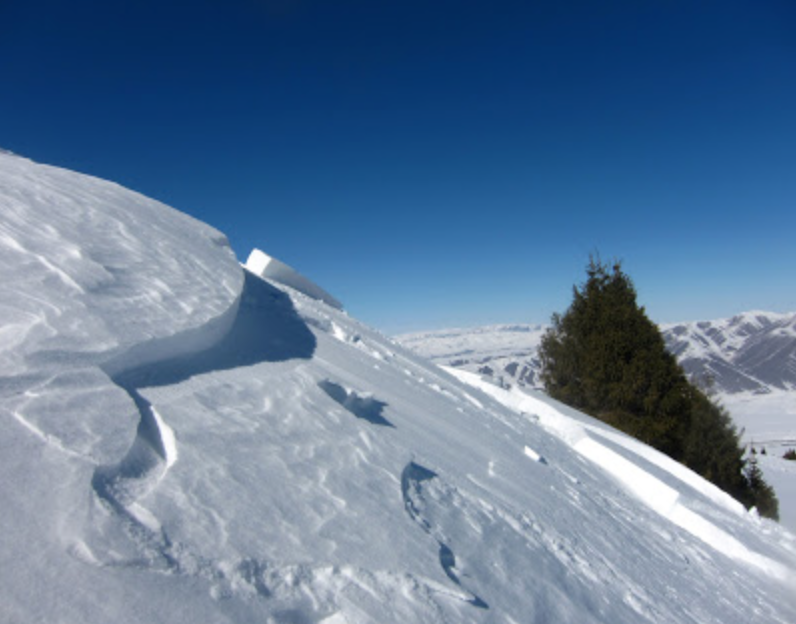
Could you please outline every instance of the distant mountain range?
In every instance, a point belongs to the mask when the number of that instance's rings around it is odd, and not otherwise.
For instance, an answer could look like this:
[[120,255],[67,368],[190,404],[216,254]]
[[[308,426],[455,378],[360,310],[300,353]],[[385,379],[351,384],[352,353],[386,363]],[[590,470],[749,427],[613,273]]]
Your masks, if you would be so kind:
[[[668,324],[661,327],[667,346],[693,380],[702,385],[709,385],[715,392],[726,395],[748,392],[766,394],[776,390],[796,390],[796,313],[783,314],[758,311],[751,311],[726,319]],[[541,388],[538,348],[547,325],[498,325],[477,328],[441,330],[400,335],[395,338],[401,344],[437,363],[476,372],[509,382]]]

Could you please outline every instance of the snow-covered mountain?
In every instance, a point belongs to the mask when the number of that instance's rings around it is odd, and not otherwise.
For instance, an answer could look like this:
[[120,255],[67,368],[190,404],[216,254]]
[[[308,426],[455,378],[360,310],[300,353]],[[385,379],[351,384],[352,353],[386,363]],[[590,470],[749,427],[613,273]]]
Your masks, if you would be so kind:
[[716,389],[723,394],[735,394],[741,392],[751,392],[763,394],[778,390],[796,390],[796,313],[782,314],[767,312],[748,312],[728,319],[664,325],[664,335],[669,349],[689,374],[713,383]]
[[[715,391],[723,395],[751,392],[758,394],[796,390],[796,313],[747,312],[727,319],[663,325],[661,329],[668,347],[691,377],[701,383],[710,384]],[[538,347],[546,329],[545,325],[498,325],[485,327],[431,331],[401,335],[396,339],[406,347],[438,363],[503,378],[540,389]]]
[[521,386],[538,389],[543,387],[540,377],[541,363],[538,357],[538,350],[542,337],[547,329],[546,325],[513,324],[419,332],[400,335],[395,337],[398,343],[435,363],[481,374],[508,383],[517,383]]
[[222,234],[190,217],[110,183],[0,153],[0,428],[3,515],[0,620],[10,622],[273,622],[325,624],[411,622],[787,623],[796,621],[796,536],[744,508],[700,478],[640,443],[530,390],[504,390],[466,372],[440,369],[351,318],[321,289],[280,262],[274,274],[256,253],[248,270],[239,265]]

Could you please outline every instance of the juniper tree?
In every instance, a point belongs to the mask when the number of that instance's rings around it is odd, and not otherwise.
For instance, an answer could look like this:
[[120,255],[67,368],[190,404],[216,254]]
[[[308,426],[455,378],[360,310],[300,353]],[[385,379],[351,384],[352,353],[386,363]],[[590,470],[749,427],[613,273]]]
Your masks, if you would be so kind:
[[572,304],[564,315],[554,315],[552,325],[541,342],[542,379],[549,395],[605,421],[678,459],[683,455],[682,444],[687,426],[689,405],[689,383],[673,356],[667,351],[659,330],[647,317],[644,309],[637,305],[635,286],[617,262],[611,268],[592,257],[587,270],[588,279],[580,288],[574,287]]
[[[539,352],[542,365],[542,380],[549,395],[606,422],[647,443],[688,466],[746,504],[755,504],[755,494],[744,471],[745,462],[737,433],[727,413],[703,392],[691,383],[673,355],[667,351],[662,334],[637,301],[637,294],[632,281],[617,262],[609,266],[592,256],[587,267],[587,281],[579,287],[574,287],[572,303],[565,313],[553,315],[551,328],[543,336]],[[758,506],[762,514],[776,517],[776,497],[773,506]],[[764,490],[759,487],[755,490],[765,496]]]
[[757,458],[753,455],[747,463],[744,471],[744,475],[748,485],[748,491],[740,500],[749,506],[755,506],[760,515],[772,518],[778,521],[778,500],[772,487],[764,480],[762,472],[759,467]]

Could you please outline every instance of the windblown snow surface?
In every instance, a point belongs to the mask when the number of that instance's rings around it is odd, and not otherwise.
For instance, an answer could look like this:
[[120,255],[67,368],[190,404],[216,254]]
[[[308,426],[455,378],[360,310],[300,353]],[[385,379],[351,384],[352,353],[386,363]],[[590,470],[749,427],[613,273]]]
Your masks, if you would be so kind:
[[[712,379],[711,395],[718,403],[726,407],[748,452],[753,448],[760,452],[758,462],[767,482],[774,487],[779,501],[780,523],[796,532],[796,463],[782,458],[785,452],[796,447],[796,313],[782,314],[758,311],[749,311],[729,318],[664,325],[660,328],[668,347],[689,376],[698,383]],[[540,390],[543,386],[540,376],[541,364],[538,354],[539,345],[548,326],[515,324],[427,331],[397,336],[396,340],[408,349],[441,365],[479,373],[506,387],[516,384],[522,387]]]
[[155,201],[102,181],[0,153],[0,419],[3,515],[0,620],[7,622],[259,622],[318,624],[417,622],[793,623],[796,619],[796,538],[773,522],[759,519],[701,479],[652,450],[539,394],[498,388],[471,374],[446,372],[404,350],[334,307],[241,268],[221,233]]

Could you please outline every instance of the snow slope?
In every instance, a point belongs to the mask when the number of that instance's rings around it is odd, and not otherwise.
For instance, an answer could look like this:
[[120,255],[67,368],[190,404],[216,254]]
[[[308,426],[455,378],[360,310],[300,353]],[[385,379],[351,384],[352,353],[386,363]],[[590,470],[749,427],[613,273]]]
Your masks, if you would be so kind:
[[[661,328],[668,347],[689,375],[698,380],[710,380],[719,402],[727,408],[741,435],[743,443],[767,451],[769,457],[761,466],[768,482],[774,485],[780,504],[780,521],[796,532],[796,486],[791,477],[792,466],[780,458],[787,448],[796,448],[796,314],[779,314],[759,311],[745,313],[726,319],[665,325]],[[497,325],[484,327],[430,331],[403,335],[396,338],[401,344],[439,364],[485,375],[506,386],[516,384],[522,388],[541,389],[540,370],[542,366],[537,353],[546,325]]]
[[541,396],[508,392],[474,377],[458,378],[410,353],[333,306],[242,270],[218,231],[115,185],[0,153],[0,328],[1,499],[5,518],[0,540],[3,597],[0,620],[12,622],[287,622],[291,623],[440,622],[796,622],[796,537],[774,523],[757,518],[688,471],[616,432]]

